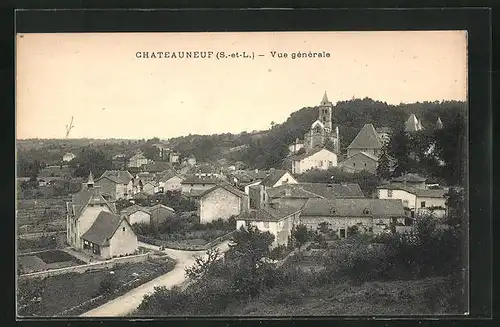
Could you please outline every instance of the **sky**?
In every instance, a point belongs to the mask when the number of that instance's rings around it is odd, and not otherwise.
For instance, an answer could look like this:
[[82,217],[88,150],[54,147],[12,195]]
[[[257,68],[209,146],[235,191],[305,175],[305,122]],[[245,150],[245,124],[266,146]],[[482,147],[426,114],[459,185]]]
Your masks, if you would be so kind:
[[[74,127],[70,133],[69,138],[114,138],[137,139],[157,137],[162,139],[191,134],[237,133],[270,128],[271,121],[278,123],[285,121],[294,110],[319,105],[325,91],[332,102],[367,97],[392,104],[448,100],[466,101],[467,95],[467,43],[465,31],[403,31],[399,32],[286,32],[198,33],[90,33],[18,34],[16,38],[16,133],[18,139],[35,138],[65,138],[65,127],[74,116]],[[162,58],[140,58],[143,52],[184,52],[189,51],[213,51],[211,58]],[[254,58],[217,58],[216,53],[220,52],[253,54]],[[291,54],[296,52],[330,54],[321,58],[292,58]],[[273,51],[289,54],[287,58],[272,56]]]

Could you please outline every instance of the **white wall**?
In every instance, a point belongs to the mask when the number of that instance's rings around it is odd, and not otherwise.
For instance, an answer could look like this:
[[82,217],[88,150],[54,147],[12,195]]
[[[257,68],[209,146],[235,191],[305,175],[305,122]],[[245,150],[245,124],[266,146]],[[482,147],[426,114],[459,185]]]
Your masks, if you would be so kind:
[[160,187],[163,187],[164,191],[164,192],[171,191],[177,191],[182,189],[181,183],[182,181],[181,177],[175,176],[164,182],[160,182]]
[[127,224],[126,220],[122,220],[121,224],[114,234],[111,239],[109,248],[111,257],[116,256],[129,254],[133,254],[136,250],[138,248],[137,237],[130,226]]
[[[251,221],[249,225],[256,227],[259,231],[263,232],[267,232],[271,233],[275,237],[271,247],[275,247],[280,245],[287,246],[288,244],[288,238],[291,234],[292,229],[294,224],[292,216],[277,222]],[[246,221],[242,220],[237,220],[237,230],[239,230],[241,226],[246,227]]]
[[150,222],[151,216],[150,214],[139,210],[132,214],[128,216],[129,222],[132,225],[138,223],[144,223],[149,224]]
[[298,183],[292,175],[288,172],[286,172],[272,187],[281,186],[279,185],[288,184],[296,184]]
[[191,190],[196,191],[204,191],[212,188],[216,185],[214,184],[182,184],[182,193],[187,194],[189,194]]
[[[443,218],[446,214],[446,210],[430,210],[427,208],[432,207],[441,207],[446,208],[446,199],[444,198],[437,198],[421,197],[417,197],[417,211],[419,215],[426,214],[431,214],[438,218]],[[421,208],[421,202],[425,200],[425,208]]]
[[325,149],[324,149],[310,156],[299,161],[294,161],[293,169],[293,173],[299,174],[311,169],[317,168],[318,169],[326,170],[331,167],[337,167],[337,155]]
[[220,218],[226,220],[232,216],[235,216],[240,214],[242,204],[240,197],[239,197],[223,188],[218,188],[207,195],[200,200],[200,223],[207,223],[216,220]]
[[92,208],[90,205],[85,208],[79,217],[77,221],[77,227],[74,232],[76,237],[76,242],[72,245],[76,248],[79,249],[83,248],[83,243],[80,238],[92,225],[101,211],[111,212],[106,204],[102,204],[100,205],[94,205]]
[[[320,224],[324,222],[328,223],[329,229],[337,231],[337,234],[339,234],[340,229],[345,229],[348,235],[347,228],[354,226],[362,226],[368,229],[373,226],[373,221],[372,217],[342,217],[320,216],[306,216],[302,215],[300,218],[300,222],[305,225],[309,229],[315,231],[318,229]],[[359,231],[363,231],[362,227]]]
[[392,190],[392,197],[388,197],[388,189],[378,189],[378,198],[381,199],[401,199],[403,202],[403,207],[407,207],[413,210],[416,208],[416,201],[417,197],[413,194],[410,193],[403,190]]

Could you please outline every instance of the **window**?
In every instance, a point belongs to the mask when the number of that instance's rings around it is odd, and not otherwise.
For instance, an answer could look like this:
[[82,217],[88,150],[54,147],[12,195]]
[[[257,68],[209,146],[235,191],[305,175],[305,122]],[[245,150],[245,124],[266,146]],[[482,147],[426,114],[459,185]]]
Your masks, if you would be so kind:
[[390,198],[392,198],[393,194],[393,190],[387,190],[387,196]]
[[364,163],[364,167],[368,166],[366,165],[368,164]]
[[319,167],[322,167],[323,165],[323,161],[320,161],[319,163]]
[[425,208],[426,207],[426,203],[427,202],[423,201],[421,203],[421,208]]
[[123,226],[122,231],[125,231],[127,229],[124,227]]
[[364,209],[363,213],[365,214],[369,214],[370,213],[369,209]]
[[355,165],[357,164],[353,163],[353,167],[357,166]]
[[411,211],[411,218],[414,218],[415,216],[415,212],[413,211]]
[[343,229],[343,228],[339,230],[340,234],[341,239],[342,238],[345,238],[346,236],[346,229]]
[[193,185],[195,184],[190,184],[191,187],[195,186]]
[[408,208],[409,204],[409,201],[407,200],[403,200],[403,203],[404,207]]
[[269,222],[264,222],[263,224],[264,228],[269,228]]

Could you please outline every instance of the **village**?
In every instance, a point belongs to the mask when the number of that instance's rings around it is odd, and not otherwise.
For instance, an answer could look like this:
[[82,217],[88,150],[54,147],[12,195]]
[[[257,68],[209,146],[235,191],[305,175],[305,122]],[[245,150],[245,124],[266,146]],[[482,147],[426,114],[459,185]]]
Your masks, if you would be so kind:
[[[325,92],[316,110],[317,118],[306,133],[288,146],[288,154],[280,166],[263,169],[251,167],[239,160],[216,165],[201,161],[193,155],[182,154],[166,141],[159,141],[151,145],[158,153],[159,160],[151,160],[141,149],[129,154],[119,153],[112,156],[112,168],[99,173],[93,164],[86,165],[81,177],[65,197],[54,197],[41,215],[51,214],[52,220],[46,218],[42,223],[23,214],[23,209],[18,203],[18,279],[25,291],[18,309],[28,315],[59,315],[116,316],[128,314],[140,305],[142,297],[158,286],[184,285],[190,277],[185,275],[186,268],[196,263],[196,259],[216,248],[222,253],[229,250],[236,232],[250,228],[272,235],[267,261],[281,264],[301,251],[320,250],[359,235],[379,236],[410,233],[423,217],[430,218],[443,227],[449,217],[449,190],[461,191],[460,185],[443,185],[433,176],[427,176],[415,171],[400,171],[399,175],[394,173],[398,161],[387,153],[387,146],[395,132],[386,126],[377,126],[368,120],[343,152],[340,147],[341,135],[333,117],[335,107]],[[43,290],[30,290],[31,283],[67,276],[78,283],[76,276],[89,275],[97,271],[103,274],[94,283],[99,290],[84,296],[79,300],[63,301],[51,307],[44,304]],[[47,166],[35,177],[18,178],[18,183],[42,190],[71,180],[64,172],[75,168],[79,153],[66,152],[60,159],[59,165]],[[357,182],[334,182],[336,172],[347,175],[362,174],[380,175],[382,165],[386,172],[369,192]],[[402,124],[409,138],[425,130],[443,130],[444,123],[439,116],[433,126],[424,126],[413,112]],[[331,181],[314,182],[303,178],[311,173],[332,174]],[[109,275],[122,275],[120,283],[111,293]],[[445,164],[434,152],[435,144],[431,144],[425,154],[436,157],[436,162]],[[33,208],[37,206],[36,198],[31,203]]]

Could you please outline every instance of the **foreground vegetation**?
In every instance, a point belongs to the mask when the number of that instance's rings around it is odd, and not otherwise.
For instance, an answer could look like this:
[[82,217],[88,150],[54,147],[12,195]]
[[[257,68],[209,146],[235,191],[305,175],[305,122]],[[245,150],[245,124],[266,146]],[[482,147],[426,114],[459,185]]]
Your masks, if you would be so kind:
[[186,273],[194,282],[185,289],[175,288],[171,289],[157,288],[153,294],[146,296],[135,315],[228,315],[251,314],[255,315],[320,314],[422,314],[439,313],[458,314],[464,312],[461,246],[463,242],[461,224],[457,223],[441,226],[429,217],[421,219],[415,226],[413,232],[405,234],[392,234],[376,237],[361,233],[343,240],[338,240],[333,248],[323,249],[323,259],[313,268],[303,270],[299,263],[304,259],[304,253],[295,254],[280,268],[262,258],[269,257],[269,246],[273,240],[273,236],[251,227],[236,232],[229,250],[225,256],[225,260],[218,260],[218,253],[211,253],[205,261],[199,260],[194,266],[187,269]]

